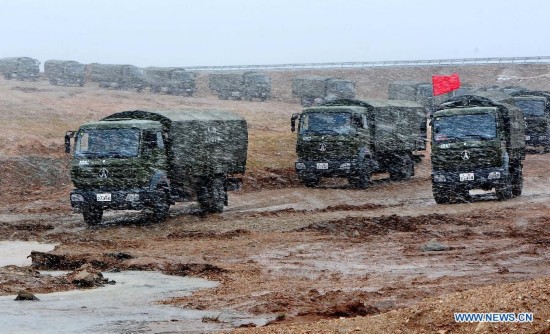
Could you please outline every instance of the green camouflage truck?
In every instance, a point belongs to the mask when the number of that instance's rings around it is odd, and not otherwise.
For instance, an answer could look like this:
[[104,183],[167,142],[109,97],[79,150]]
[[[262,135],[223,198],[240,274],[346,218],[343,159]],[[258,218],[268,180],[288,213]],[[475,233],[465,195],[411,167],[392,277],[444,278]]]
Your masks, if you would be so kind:
[[511,93],[510,95],[514,96],[515,105],[523,110],[525,121],[525,144],[531,148],[542,147],[543,151],[546,153],[550,152],[550,92],[540,91],[521,90]]
[[151,219],[162,221],[167,217],[169,207],[177,201],[198,200],[203,212],[221,212],[228,202],[227,191],[239,186],[240,179],[233,176],[245,173],[248,141],[247,122],[240,116],[232,112],[216,110],[177,110],[157,111],[135,110],[116,113],[99,121],[82,124],[77,132],[68,131],[65,137],[66,153],[71,151],[71,139],[74,135],[74,151],[71,166],[71,178],[75,188],[70,195],[71,204],[76,212],[81,212],[87,225],[100,224],[104,210],[144,210]]
[[420,147],[420,119],[426,118],[423,106],[413,101],[387,100],[367,100],[339,99],[320,106],[305,108],[301,114],[294,114],[291,119],[291,130],[296,131],[296,122],[298,120],[295,170],[300,180],[307,186],[316,186],[322,177],[345,177],[352,186],[361,189],[368,187],[372,173],[388,172],[391,179],[400,180],[408,179],[414,175],[413,153]]
[[438,204],[461,201],[467,201],[470,197],[470,190],[480,189],[487,191],[493,191],[497,198],[502,200],[521,195],[523,183],[522,162],[525,158],[524,119],[522,110],[514,105],[514,99],[506,94],[495,91],[491,92],[476,92],[455,97],[442,104],[434,114],[431,122],[432,128],[431,156],[432,170],[432,185],[433,197]]

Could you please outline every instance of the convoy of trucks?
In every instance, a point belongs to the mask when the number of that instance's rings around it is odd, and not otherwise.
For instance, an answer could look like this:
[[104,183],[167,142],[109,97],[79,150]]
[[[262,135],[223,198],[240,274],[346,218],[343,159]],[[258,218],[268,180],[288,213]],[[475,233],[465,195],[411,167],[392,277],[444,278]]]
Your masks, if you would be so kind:
[[[522,87],[465,87],[444,96],[434,97],[429,82],[394,81],[389,85],[388,100],[356,100],[354,82],[331,77],[308,76],[294,78],[292,82],[292,96],[300,97],[304,110],[291,116],[291,130],[297,132],[295,169],[298,179],[308,187],[317,186],[323,177],[343,177],[355,188],[366,189],[374,173],[388,173],[390,180],[407,180],[413,176],[420,152],[427,149],[427,117],[431,128],[431,176],[433,197],[438,204],[471,200],[471,190],[492,191],[500,201],[521,195],[523,184],[523,163],[527,147],[541,147],[545,153],[550,152],[550,92],[530,90]],[[70,153],[72,137],[74,142],[71,178],[75,188],[70,195],[71,204],[76,212],[81,212],[87,225],[100,224],[104,210],[144,210],[151,219],[162,221],[167,217],[170,206],[177,201],[197,200],[203,213],[221,212],[228,203],[227,191],[237,188],[246,169],[248,133],[246,120],[236,113],[218,110],[136,110],[116,113],[99,121],[84,124],[76,131],[68,131],[65,137],[66,152]],[[130,65],[93,64],[85,65],[74,61],[48,60],[45,64],[44,74],[53,85],[83,85],[88,78],[107,88],[141,90],[148,86],[152,92],[191,96],[196,91],[195,74],[182,68],[140,68]],[[263,101],[271,96],[271,77],[255,72],[209,74],[209,87],[217,93],[220,99],[258,99]],[[0,69],[5,79],[34,80],[39,76],[38,61],[28,57],[0,58]]]
[[296,150],[297,156],[295,167],[299,179],[307,186],[316,186],[322,177],[346,177],[352,186],[362,189],[368,187],[372,173],[388,172],[391,179],[405,180],[414,175],[413,154],[422,144],[420,123],[425,119],[424,107],[412,101],[338,99],[320,106],[306,108],[299,114],[294,114],[291,119],[291,130],[296,131],[296,121],[298,121]]
[[495,91],[477,92],[455,97],[442,104],[434,114],[431,122],[432,128],[431,156],[432,172],[432,190],[435,201],[440,204],[468,200],[471,190],[479,189],[487,191],[493,190],[497,198],[502,200],[521,195],[523,184],[523,161],[525,157],[525,132],[523,110],[514,105],[514,99],[509,95]]
[[197,200],[203,212],[221,212],[228,203],[227,191],[236,188],[241,180],[233,176],[245,173],[247,156],[248,134],[246,119],[235,113],[217,110],[177,110],[157,111],[136,110],[116,113],[96,122],[82,124],[77,132],[69,131],[65,137],[66,152],[70,152],[72,136],[75,140],[71,167],[71,179],[75,188],[70,195],[70,202],[76,212],[81,212],[87,225],[98,225],[101,221],[104,210],[144,210],[152,220],[162,221],[167,217],[169,207],[177,201]]

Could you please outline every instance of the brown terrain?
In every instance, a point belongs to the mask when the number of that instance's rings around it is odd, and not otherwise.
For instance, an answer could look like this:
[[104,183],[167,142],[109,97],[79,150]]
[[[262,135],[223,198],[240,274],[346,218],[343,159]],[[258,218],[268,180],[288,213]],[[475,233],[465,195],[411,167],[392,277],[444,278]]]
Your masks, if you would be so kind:
[[[390,182],[381,174],[368,190],[354,190],[341,180],[325,180],[319,188],[305,188],[298,183],[293,172],[295,136],[289,130],[289,116],[302,108],[290,94],[290,78],[307,71],[272,72],[274,99],[266,102],[220,101],[207,88],[206,75],[199,75],[198,92],[194,98],[99,89],[92,82],[83,87],[56,87],[44,81],[26,82],[0,80],[0,237],[0,241],[35,241],[58,244],[52,252],[33,254],[34,265],[27,267],[8,266],[0,268],[0,295],[16,295],[21,289],[37,294],[83,288],[67,279],[41,275],[37,270],[74,270],[84,265],[97,270],[152,270],[174,275],[207,278],[221,283],[217,288],[200,290],[187,297],[175,297],[158,301],[175,307],[206,310],[230,309],[271,319],[264,327],[233,329],[239,333],[474,333],[550,333],[550,154],[529,153],[524,166],[525,182],[523,196],[502,202],[482,196],[469,203],[437,206],[431,195],[429,151],[416,168],[416,175],[408,182]],[[170,217],[165,223],[149,223],[137,212],[107,214],[99,227],[87,228],[80,214],[73,214],[67,197],[71,187],[68,169],[69,157],[63,153],[63,134],[90,120],[97,120],[113,112],[142,108],[169,109],[186,107],[232,109],[245,117],[249,125],[248,169],[243,189],[229,195],[229,205],[222,214],[196,215],[196,203],[179,203],[171,208]],[[432,74],[458,72],[466,85],[520,85],[541,90],[550,87],[549,65],[481,65],[465,67],[418,67],[315,71],[356,81],[358,97],[386,98],[388,83],[399,79],[429,82]],[[452,315],[456,312],[533,312],[533,323],[456,323]],[[426,250],[425,245],[435,243],[442,247],[439,251]]]

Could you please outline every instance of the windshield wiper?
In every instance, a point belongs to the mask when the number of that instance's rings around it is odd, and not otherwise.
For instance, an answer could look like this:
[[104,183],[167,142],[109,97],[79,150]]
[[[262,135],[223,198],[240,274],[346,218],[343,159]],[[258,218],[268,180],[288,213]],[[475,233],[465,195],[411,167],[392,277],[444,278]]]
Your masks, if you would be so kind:
[[491,139],[493,137],[490,137],[478,134],[470,134],[461,136],[463,138],[471,138],[485,140]]

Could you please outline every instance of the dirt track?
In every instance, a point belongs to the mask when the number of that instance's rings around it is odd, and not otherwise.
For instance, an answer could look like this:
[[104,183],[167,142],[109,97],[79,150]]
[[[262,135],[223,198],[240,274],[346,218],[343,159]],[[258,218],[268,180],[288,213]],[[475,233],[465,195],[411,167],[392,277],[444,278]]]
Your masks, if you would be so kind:
[[[87,262],[102,270],[111,269],[156,270],[176,275],[205,277],[223,282],[218,288],[199,291],[189,297],[168,299],[161,302],[181,307],[204,309],[233,309],[253,314],[266,314],[276,322],[298,327],[268,326],[265,331],[332,331],[327,323],[309,324],[316,320],[379,314],[395,318],[395,314],[385,312],[415,305],[429,308],[419,321],[392,328],[410,332],[471,332],[475,327],[461,326],[444,319],[428,326],[425,319],[436,319],[437,306],[417,303],[428,297],[444,298],[448,293],[463,292],[462,297],[449,297],[457,308],[462,298],[465,306],[486,305],[482,312],[535,312],[536,322],[529,327],[517,327],[521,332],[535,332],[550,328],[550,297],[547,289],[550,272],[550,155],[528,155],[525,165],[525,185],[523,196],[500,203],[491,198],[480,198],[473,202],[453,205],[436,205],[431,195],[429,158],[417,165],[415,178],[407,182],[390,183],[381,175],[368,190],[351,190],[344,181],[327,180],[317,190],[299,186],[289,170],[293,157],[293,147],[288,147],[287,117],[297,106],[278,102],[262,105],[276,119],[266,123],[244,102],[203,100],[198,102],[231,108],[250,108],[243,113],[251,118],[252,138],[263,140],[276,133],[282,137],[272,162],[258,157],[256,163],[268,168],[250,169],[244,191],[230,194],[229,205],[224,213],[205,217],[198,215],[195,203],[178,204],[172,208],[169,220],[161,224],[147,222],[139,213],[108,213],[98,228],[86,228],[80,215],[72,214],[66,200],[70,184],[59,187],[48,186],[38,177],[32,181],[35,186],[14,188],[4,183],[0,185],[9,198],[0,209],[0,240],[35,240],[60,244],[50,253],[60,260],[54,268],[43,265],[39,269],[74,269]],[[9,295],[24,287],[36,293],[77,288],[52,282],[29,269],[0,268],[0,294]],[[527,298],[542,298],[530,303],[515,303],[513,298],[496,306],[490,302],[496,298],[489,289],[473,293],[465,290],[521,281],[529,285],[510,288],[511,294],[517,291]],[[336,328],[387,330],[373,316],[339,323]],[[53,150],[62,146],[47,138],[37,147],[41,151],[40,159],[51,158],[63,161],[65,157]],[[422,246],[433,238],[447,248],[443,251],[422,251]],[[6,143],[12,134],[9,130],[0,141],[3,151],[20,159]],[[25,135],[19,144],[25,152],[31,150],[33,140]],[[489,327],[482,330],[501,332],[515,327]],[[64,180],[62,162],[55,180]],[[14,171],[17,164],[5,163],[1,167]],[[111,104],[100,112],[108,113],[119,105]],[[13,181],[25,186],[25,182],[10,174]]]

